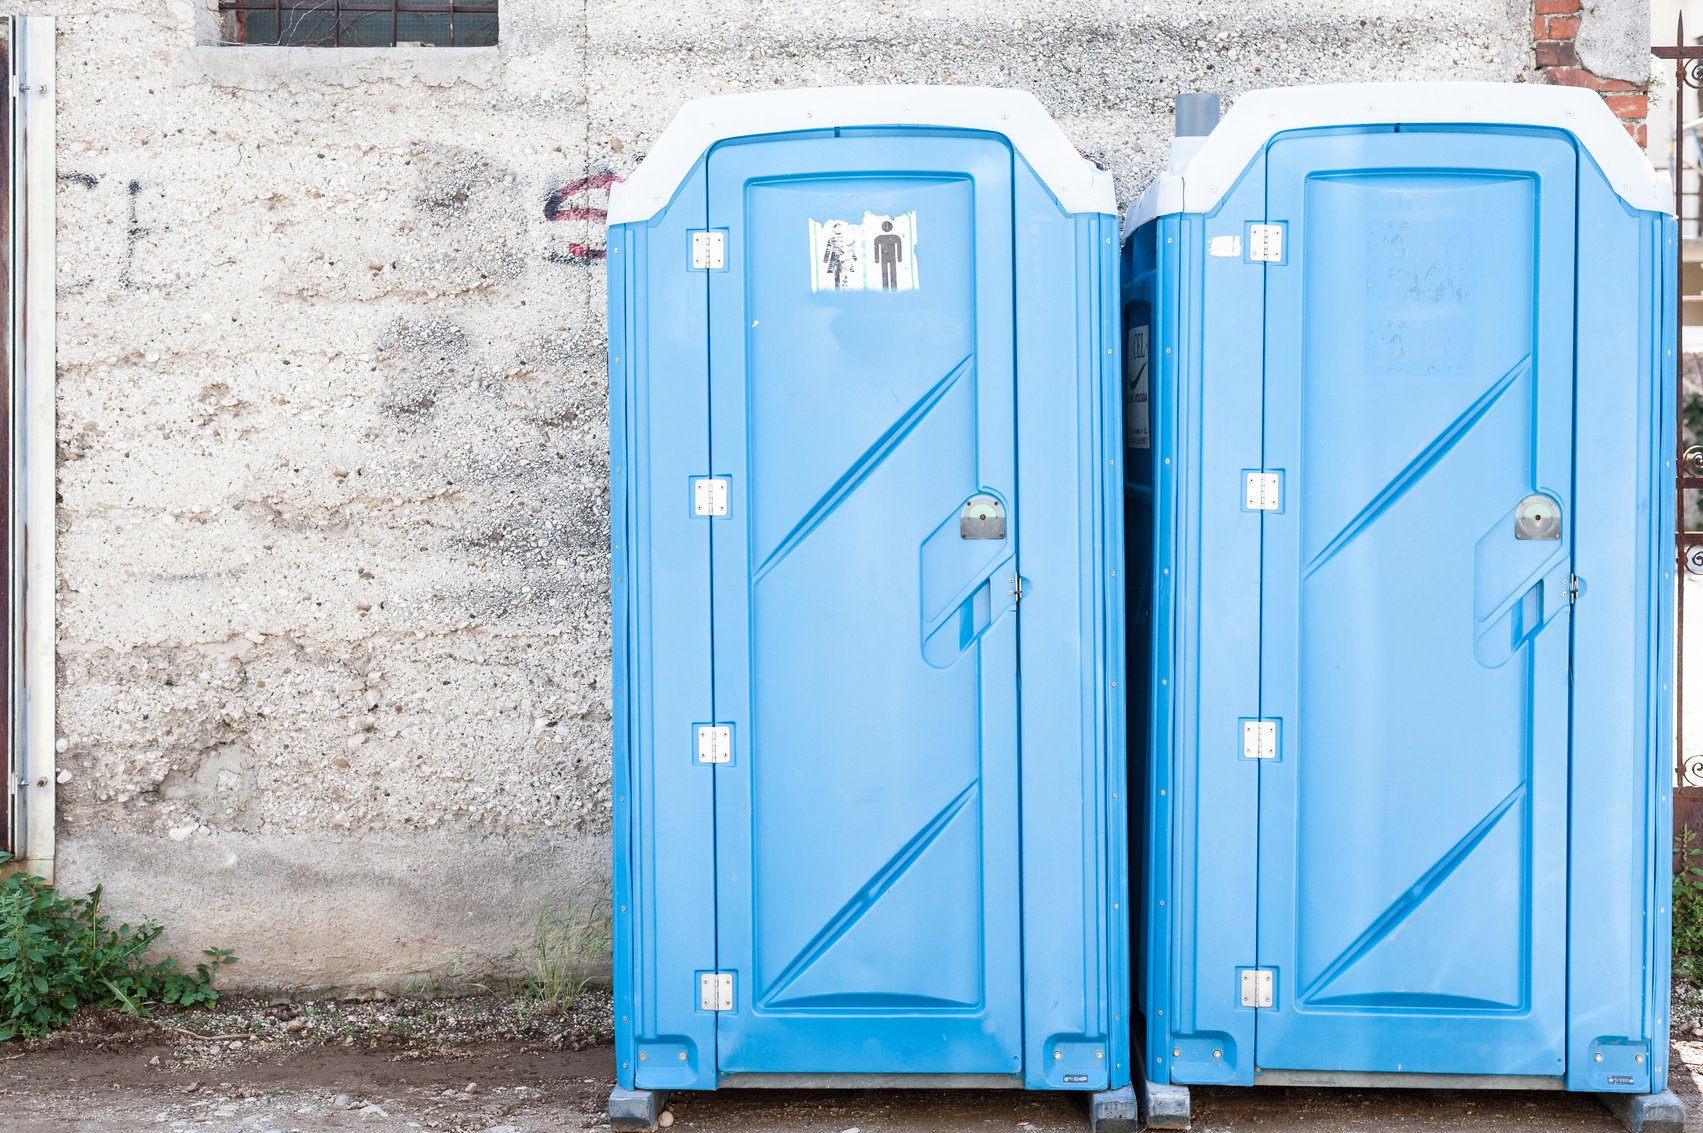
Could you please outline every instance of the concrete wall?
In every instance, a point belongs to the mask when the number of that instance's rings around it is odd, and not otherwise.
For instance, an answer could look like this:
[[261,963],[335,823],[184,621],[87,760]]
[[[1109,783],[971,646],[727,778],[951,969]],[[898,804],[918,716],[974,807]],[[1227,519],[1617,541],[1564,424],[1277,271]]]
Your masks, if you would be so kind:
[[1172,92],[1321,81],[1420,78],[1527,79],[1532,65],[1532,0],[1205,0],[1078,0],[794,3],[656,0],[505,0],[500,50],[343,56],[207,46],[206,0],[23,0],[13,10],[61,17],[59,45],[60,812],[59,879],[71,888],[106,883],[112,913],[164,919],[175,947],[233,946],[241,959],[228,984],[390,987],[450,957],[496,957],[523,943],[540,904],[555,894],[601,899],[608,873],[610,705],[601,207],[610,175],[628,172],[686,97],[745,89],[823,83],[942,82],[1029,86],[1130,199],[1164,157]]

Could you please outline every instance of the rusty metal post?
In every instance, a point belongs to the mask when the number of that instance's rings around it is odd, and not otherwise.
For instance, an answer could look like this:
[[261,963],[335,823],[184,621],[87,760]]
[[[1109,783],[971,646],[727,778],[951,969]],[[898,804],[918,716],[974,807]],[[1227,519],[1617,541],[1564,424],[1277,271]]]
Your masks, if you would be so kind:
[[[1684,705],[1684,628],[1686,575],[1703,572],[1703,532],[1691,531],[1686,509],[1686,492],[1703,489],[1703,446],[1686,444],[1683,334],[1684,324],[1682,287],[1675,286],[1675,436],[1678,447],[1675,486],[1675,536],[1677,591],[1676,595],[1674,684],[1675,688],[1675,800],[1689,781],[1703,787],[1703,759],[1694,770],[1686,756]],[[1677,24],[1675,45],[1652,48],[1654,56],[1674,61],[1674,125],[1672,159],[1674,206],[1677,230],[1682,243],[1686,235],[1684,136],[1685,109],[1683,91],[1703,88],[1703,46],[1687,44],[1682,14]]]

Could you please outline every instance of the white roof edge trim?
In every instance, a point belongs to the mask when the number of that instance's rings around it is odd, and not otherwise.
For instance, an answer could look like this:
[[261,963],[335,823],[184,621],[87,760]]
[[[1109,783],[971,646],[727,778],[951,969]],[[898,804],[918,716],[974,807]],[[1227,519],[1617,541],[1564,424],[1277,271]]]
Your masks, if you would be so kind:
[[1069,212],[1117,214],[1111,176],[1080,155],[1053,118],[1030,92],[1015,89],[919,85],[818,88],[765,91],[697,99],[685,103],[630,177],[612,186],[607,218],[609,225],[647,221],[666,206],[696,163],[716,142],[739,137],[862,126],[920,126],[972,130],[1004,135]]
[[1207,213],[1214,209],[1254,158],[1274,136],[1285,131],[1363,125],[1427,124],[1505,125],[1553,128],[1570,133],[1601,169],[1617,195],[1634,209],[1671,213],[1671,190],[1597,93],[1587,89],[1531,83],[1450,82],[1397,82],[1303,86],[1252,91],[1241,96],[1194,156],[1179,170],[1162,173],[1157,182],[1180,179],[1180,189],[1145,194],[1130,210],[1126,227],[1131,231],[1157,216],[1172,212]]

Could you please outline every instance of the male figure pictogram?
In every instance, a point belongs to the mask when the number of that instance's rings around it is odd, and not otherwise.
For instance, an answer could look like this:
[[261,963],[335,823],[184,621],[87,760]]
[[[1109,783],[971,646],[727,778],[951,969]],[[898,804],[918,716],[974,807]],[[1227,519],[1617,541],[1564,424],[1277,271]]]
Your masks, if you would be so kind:
[[822,261],[833,278],[835,290],[846,289],[848,279],[855,274],[857,266],[856,240],[848,235],[844,222],[835,221],[831,226],[822,257]]
[[893,232],[893,222],[889,220],[881,222],[882,234],[873,239],[873,253],[878,265],[881,266],[882,290],[896,290],[898,265],[904,258],[903,237]]

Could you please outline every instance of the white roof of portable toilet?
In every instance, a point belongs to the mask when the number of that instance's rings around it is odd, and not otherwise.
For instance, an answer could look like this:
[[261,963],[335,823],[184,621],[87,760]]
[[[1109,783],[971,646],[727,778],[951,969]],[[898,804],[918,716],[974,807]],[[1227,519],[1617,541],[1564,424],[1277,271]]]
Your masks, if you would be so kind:
[[1210,135],[1175,139],[1170,165],[1130,208],[1126,228],[1133,230],[1159,214],[1211,212],[1262,148],[1277,134],[1290,130],[1366,125],[1443,124],[1536,126],[1567,130],[1596,162],[1618,195],[1634,209],[1671,212],[1671,186],[1665,173],[1658,173],[1597,93],[1587,89],[1538,84],[1446,82],[1404,82],[1302,86],[1252,91],[1242,95]]
[[1112,178],[1079,154],[1057,124],[1032,94],[1022,90],[960,86],[866,86],[767,91],[699,99],[686,102],[635,171],[611,189],[607,222],[617,224],[649,220],[666,205],[702,155],[717,142],[732,138],[843,127],[918,126],[973,130],[1004,135],[1068,211],[1116,214]]

